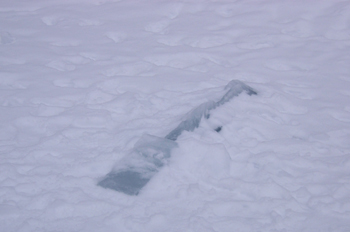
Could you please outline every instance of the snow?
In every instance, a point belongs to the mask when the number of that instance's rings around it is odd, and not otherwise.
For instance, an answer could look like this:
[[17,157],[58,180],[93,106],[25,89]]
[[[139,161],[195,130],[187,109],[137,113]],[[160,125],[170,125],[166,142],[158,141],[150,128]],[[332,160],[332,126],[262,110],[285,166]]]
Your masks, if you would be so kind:
[[[0,156],[0,231],[199,231],[350,231],[350,93],[349,62],[350,30],[349,26],[350,2],[341,0],[297,2],[272,0],[260,1],[157,1],[72,0],[66,1],[17,0],[0,2]],[[171,157],[136,197],[97,186],[98,181],[129,154],[143,135],[148,133],[162,139],[183,120],[183,116],[201,104],[221,98],[222,90],[231,80],[239,80],[258,91],[257,96],[242,94],[211,111],[209,119],[202,119],[198,128],[193,131],[183,131],[176,141],[177,147],[171,150]]]

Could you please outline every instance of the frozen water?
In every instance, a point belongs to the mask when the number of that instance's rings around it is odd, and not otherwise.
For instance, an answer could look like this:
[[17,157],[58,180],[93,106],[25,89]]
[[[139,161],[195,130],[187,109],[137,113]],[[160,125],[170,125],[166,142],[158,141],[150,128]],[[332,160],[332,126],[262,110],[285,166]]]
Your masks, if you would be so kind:
[[162,138],[145,134],[141,138],[135,145],[135,146],[131,153],[127,155],[115,166],[113,170],[97,184],[105,188],[109,188],[118,191],[131,195],[137,195],[141,189],[166,162],[170,155],[172,149],[177,146],[176,142],[170,140],[165,138]]
[[233,80],[229,82],[225,88],[226,93],[224,95],[218,102],[210,101],[202,104],[187,114],[184,121],[182,122],[164,138],[148,135],[143,135],[140,140],[136,143],[132,152],[121,160],[112,171],[105,176],[98,184],[100,186],[122,192],[131,195],[137,195],[143,186],[147,184],[150,179],[154,176],[170,157],[172,149],[177,146],[176,141],[183,131],[192,131],[199,126],[202,117],[209,118],[209,111],[227,102],[244,91],[249,95],[257,94],[253,89],[242,82],[237,80]]

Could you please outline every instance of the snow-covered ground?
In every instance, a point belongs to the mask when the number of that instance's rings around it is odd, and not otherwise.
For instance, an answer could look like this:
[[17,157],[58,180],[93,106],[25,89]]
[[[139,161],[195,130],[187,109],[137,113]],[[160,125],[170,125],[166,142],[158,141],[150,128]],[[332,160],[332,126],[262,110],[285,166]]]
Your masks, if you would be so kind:
[[[96,232],[125,231],[214,232],[290,231],[297,232],[349,232],[350,226],[350,2],[342,0],[296,1],[267,0],[263,1],[203,1],[55,0],[18,0],[0,2],[0,231],[33,232],[73,231]],[[178,147],[172,150],[171,158],[143,189],[138,196],[130,196],[96,185],[134,146],[144,133],[164,137],[179,124],[187,112],[205,102],[216,100],[222,95],[224,86],[233,79],[241,80],[259,92],[256,96],[241,95],[212,111],[210,119],[202,119],[199,128],[192,132],[184,132],[177,139]],[[223,127],[219,133],[214,130],[219,126]]]

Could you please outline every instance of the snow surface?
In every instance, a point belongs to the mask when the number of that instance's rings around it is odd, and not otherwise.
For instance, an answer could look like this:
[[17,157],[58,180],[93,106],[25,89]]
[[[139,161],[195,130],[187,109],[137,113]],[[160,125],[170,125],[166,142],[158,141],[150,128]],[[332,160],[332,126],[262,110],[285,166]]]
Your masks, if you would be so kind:
[[[18,0],[0,2],[0,128],[0,231],[70,231],[99,232],[110,231],[218,231],[248,231],[330,231],[345,232],[350,230],[350,2],[341,0],[299,1],[266,0],[262,1],[202,1],[70,0]],[[220,97],[222,87],[233,79],[240,80],[257,90],[260,95],[252,97],[244,94],[219,107],[192,132],[184,132],[177,139],[178,147],[172,150],[171,159],[151,180],[137,197],[98,187],[96,183],[125,155],[145,133],[161,137],[165,136],[182,121],[181,116],[200,104]],[[214,130],[222,125],[220,133]]]

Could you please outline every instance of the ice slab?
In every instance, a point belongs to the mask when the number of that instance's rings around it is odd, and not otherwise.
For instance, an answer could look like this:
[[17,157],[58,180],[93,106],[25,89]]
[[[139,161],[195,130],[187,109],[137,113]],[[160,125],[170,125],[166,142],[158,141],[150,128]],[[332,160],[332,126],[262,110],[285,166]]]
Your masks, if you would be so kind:
[[182,122],[164,138],[162,138],[150,135],[143,135],[139,141],[135,145],[132,151],[119,162],[102,180],[98,182],[98,185],[102,187],[112,189],[130,195],[138,195],[140,191],[159,170],[163,166],[164,166],[171,155],[171,150],[177,146],[176,141],[183,131],[192,131],[199,126],[200,122],[203,117],[209,118],[209,112],[219,106],[224,104],[240,94],[244,91],[249,95],[254,95],[258,93],[247,85],[240,81],[236,80],[231,80],[225,88],[225,93],[219,101],[210,101],[202,104],[191,111],[187,114]]
[[98,185],[131,195],[137,195],[142,187],[147,184],[149,180],[153,177],[166,162],[170,158],[171,150],[177,146],[177,142],[167,139],[145,134],[141,138],[135,145],[132,151],[120,161],[106,177],[98,183]]

